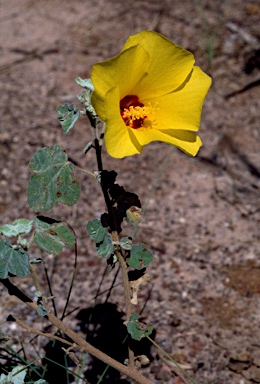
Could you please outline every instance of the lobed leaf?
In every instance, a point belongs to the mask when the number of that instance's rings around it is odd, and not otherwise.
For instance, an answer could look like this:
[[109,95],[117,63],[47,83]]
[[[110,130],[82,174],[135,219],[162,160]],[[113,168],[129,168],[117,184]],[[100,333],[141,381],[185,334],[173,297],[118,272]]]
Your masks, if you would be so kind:
[[0,379],[0,384],[24,384],[24,380],[26,375],[27,368],[28,367],[19,365],[15,367],[14,367],[11,372],[8,373],[8,375],[6,375],[3,373],[1,374]]
[[128,250],[130,250],[132,247],[132,238],[128,237],[125,237],[120,240],[120,245],[123,249]]
[[18,276],[24,277],[29,275],[29,257],[27,253],[21,248],[14,248],[9,242],[4,240],[0,240],[0,278],[5,279],[8,277],[8,273]]
[[97,244],[97,253],[101,256],[105,258],[109,257],[110,255],[114,253],[114,246],[113,244],[110,236],[106,234],[102,242]]
[[145,244],[140,243],[140,244],[135,245],[131,248],[130,255],[129,259],[127,260],[127,264],[132,267],[139,270],[146,267],[148,265],[152,262],[153,258],[152,252],[151,252]]
[[94,92],[94,86],[91,79],[90,78],[86,79],[82,79],[79,77],[76,78],[76,83],[82,87],[88,89],[92,92]]
[[57,255],[61,253],[64,247],[72,247],[75,243],[75,237],[67,227],[61,222],[55,222],[50,224],[47,222],[37,218],[34,220],[35,226],[35,233],[34,240],[37,245],[42,249],[48,253],[52,254]]
[[106,228],[102,226],[100,219],[93,219],[88,222],[86,228],[87,232],[92,240],[96,243],[100,243],[104,240],[106,232]]
[[141,340],[141,338],[148,336],[152,333],[153,328],[152,325],[145,325],[139,322],[138,319],[140,317],[139,314],[133,314],[130,316],[130,320],[127,325],[127,329],[131,336],[134,340]]
[[74,104],[63,104],[65,105],[61,105],[57,108],[58,118],[62,126],[64,132],[67,133],[74,127],[74,125],[79,118],[80,117],[80,113],[79,109],[75,108]]
[[16,220],[11,224],[6,224],[0,227],[0,233],[8,237],[14,237],[19,235],[20,234],[28,234],[31,230],[33,223],[33,222],[34,221],[21,218]]
[[76,179],[74,173],[74,165],[68,161],[67,155],[60,146],[55,145],[50,148],[44,148],[35,153],[29,165],[30,166],[31,174],[27,190],[28,196],[28,205],[35,211],[46,211],[51,209],[53,205],[60,202],[70,206],[76,203],[80,196],[80,184]]

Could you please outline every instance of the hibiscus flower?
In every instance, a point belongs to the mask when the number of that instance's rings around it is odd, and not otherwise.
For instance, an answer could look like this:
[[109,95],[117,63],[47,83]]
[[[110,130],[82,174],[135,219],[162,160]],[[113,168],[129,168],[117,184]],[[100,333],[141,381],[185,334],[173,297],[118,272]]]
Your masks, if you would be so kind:
[[105,134],[104,138],[107,150],[112,157],[121,158],[141,153],[143,146],[153,141],[159,141],[174,145],[189,155],[195,156],[202,144],[201,140],[195,133],[199,128],[203,101],[211,84],[211,79],[198,67],[194,65],[194,57],[191,53],[176,45],[160,34],[150,31],[142,31],[128,39],[120,54],[113,58],[94,65],[92,70],[91,77],[94,87],[94,91],[91,101],[97,113],[106,124]]

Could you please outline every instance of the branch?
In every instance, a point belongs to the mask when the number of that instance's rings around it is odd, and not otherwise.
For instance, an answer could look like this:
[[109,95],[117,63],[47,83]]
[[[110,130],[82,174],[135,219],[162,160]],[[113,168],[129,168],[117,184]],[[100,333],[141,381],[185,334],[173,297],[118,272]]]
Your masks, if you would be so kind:
[[[66,334],[73,342],[77,344],[80,350],[88,352],[95,357],[126,375],[140,384],[153,384],[153,382],[143,376],[136,370],[131,367],[128,367],[120,363],[96,348],[94,347],[82,338],[59,319],[50,312],[46,317],[50,322],[60,330]],[[7,279],[0,279],[0,281],[7,289],[10,295],[14,295],[28,306],[37,312],[37,304],[34,302],[14,285]]]
[[17,318],[13,318],[16,323],[30,333],[35,334],[60,341],[61,343],[69,345],[71,347],[75,346],[74,345],[74,343],[72,343],[67,340],[52,334],[52,333],[43,332],[34,328],[31,327],[25,324],[21,319]]

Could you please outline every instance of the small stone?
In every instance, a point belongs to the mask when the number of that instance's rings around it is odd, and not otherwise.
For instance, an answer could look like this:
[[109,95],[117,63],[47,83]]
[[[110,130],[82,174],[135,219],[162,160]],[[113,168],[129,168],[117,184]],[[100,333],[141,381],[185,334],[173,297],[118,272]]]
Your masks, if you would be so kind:
[[260,368],[255,366],[251,366],[250,368],[242,371],[243,376],[247,379],[250,380],[252,380],[257,383],[260,383]]
[[171,371],[169,367],[165,365],[163,365],[159,371],[155,376],[156,379],[161,380],[165,382],[168,382],[170,379],[172,375]]
[[260,367],[260,350],[254,350],[256,351],[252,352],[252,358],[253,362],[256,366]]

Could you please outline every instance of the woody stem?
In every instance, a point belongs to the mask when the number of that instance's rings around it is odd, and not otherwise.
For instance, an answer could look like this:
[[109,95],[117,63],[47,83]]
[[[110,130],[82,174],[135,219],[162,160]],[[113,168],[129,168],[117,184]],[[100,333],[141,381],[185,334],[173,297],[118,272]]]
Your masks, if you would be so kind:
[[[121,251],[121,247],[117,245],[115,247],[115,253],[117,257],[119,262],[122,275],[125,295],[126,307],[126,321],[129,322],[131,314],[131,294],[130,287],[127,270],[127,265]],[[119,242],[119,238],[118,233],[116,229],[115,218],[113,209],[110,197],[106,186],[102,182],[102,173],[101,175],[101,186],[105,201],[110,221],[111,231],[112,237],[112,241],[118,244]],[[95,141],[96,158],[97,158],[98,171],[101,172],[103,171],[103,167],[101,153],[101,146],[97,138]],[[131,341],[129,338],[128,349],[128,364],[130,368],[134,369],[134,353],[131,347]]]

